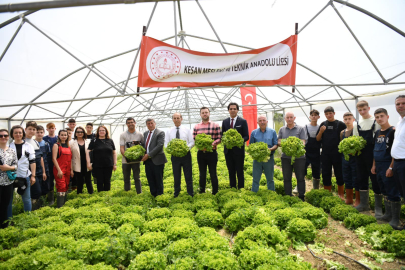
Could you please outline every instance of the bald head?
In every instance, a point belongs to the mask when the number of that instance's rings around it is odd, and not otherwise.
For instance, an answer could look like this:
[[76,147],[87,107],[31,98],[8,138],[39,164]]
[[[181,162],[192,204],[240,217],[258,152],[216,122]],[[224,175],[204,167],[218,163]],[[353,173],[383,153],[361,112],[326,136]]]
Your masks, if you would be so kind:
[[178,113],[174,113],[172,117],[173,123],[174,123],[176,127],[180,126],[182,121],[182,117],[180,113],[176,112]]
[[264,132],[266,129],[268,122],[267,117],[264,115],[260,115],[258,118],[258,122],[260,129]]
[[294,125],[294,123],[296,118],[293,112],[287,112],[285,115],[285,120],[288,126],[290,126]]

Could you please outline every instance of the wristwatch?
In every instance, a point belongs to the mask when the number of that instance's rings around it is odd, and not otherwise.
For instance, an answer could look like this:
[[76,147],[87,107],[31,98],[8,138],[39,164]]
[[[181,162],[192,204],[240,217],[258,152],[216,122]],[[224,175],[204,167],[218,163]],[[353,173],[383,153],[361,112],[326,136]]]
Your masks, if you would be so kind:
[[393,168],[391,167],[388,168],[391,170],[393,170]]

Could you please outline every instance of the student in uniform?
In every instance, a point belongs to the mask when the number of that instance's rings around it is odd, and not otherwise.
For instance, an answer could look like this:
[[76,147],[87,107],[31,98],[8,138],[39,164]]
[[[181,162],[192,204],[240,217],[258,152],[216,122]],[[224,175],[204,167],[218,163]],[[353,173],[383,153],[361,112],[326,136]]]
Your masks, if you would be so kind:
[[41,201],[39,200],[42,195],[42,189],[43,181],[46,181],[47,177],[46,172],[43,156],[43,154],[37,141],[32,138],[36,135],[37,123],[34,121],[27,122],[25,131],[26,133],[26,137],[25,141],[33,146],[35,152],[36,160],[36,182],[32,185],[31,189],[31,193],[32,209],[33,211],[41,207]]
[[42,180],[41,191],[41,196],[46,196],[49,192],[49,187],[50,175],[51,173],[49,169],[48,156],[50,152],[51,154],[51,149],[49,143],[44,140],[43,139],[45,132],[45,130],[43,126],[39,125],[38,124],[36,132],[35,139],[38,143],[41,151],[43,155],[43,159],[46,175],[46,180]]
[[305,126],[305,130],[307,134],[307,140],[305,146],[306,153],[305,154],[306,158],[305,171],[305,175],[308,167],[311,163],[312,174],[313,176],[312,182],[313,180],[313,189],[319,189],[320,177],[320,168],[321,164],[320,157],[321,141],[317,141],[316,136],[319,129],[317,122],[320,117],[319,111],[314,109],[310,111],[310,118],[311,122]]
[[[359,188],[356,179],[357,174],[356,169],[356,161],[354,156],[350,156],[348,162],[342,153],[342,165],[343,179],[345,184],[346,194],[346,199],[345,203],[349,205],[353,205],[353,188],[355,188],[356,194],[356,202],[355,207],[360,203],[359,192]],[[351,112],[347,112],[343,115],[344,123],[346,124],[347,128],[340,132],[340,141],[353,135],[353,129],[354,117]]]
[[332,174],[332,165],[338,186],[338,194],[341,199],[345,201],[344,194],[344,184],[342,172],[342,162],[341,155],[338,151],[338,147],[340,140],[340,135],[341,131],[345,129],[346,125],[341,121],[335,119],[335,112],[333,107],[329,106],[324,109],[324,113],[327,120],[321,123],[317,137],[316,136],[317,141],[322,141],[322,153],[321,157],[322,161],[322,175],[324,188],[332,192],[332,184],[331,180]]
[[371,179],[372,185],[373,190],[375,194],[382,194],[376,179],[376,175],[371,173],[371,169],[373,164],[374,136],[376,131],[382,128],[376,122],[374,117],[369,113],[370,109],[368,102],[364,100],[357,102],[356,106],[357,110],[361,116],[361,118],[358,122],[356,127],[354,127],[353,132],[353,136],[362,136],[367,142],[365,148],[361,150],[361,154],[358,156],[356,156],[357,176],[357,181],[359,182],[360,204],[355,208],[360,212],[369,210],[369,179]]
[[[388,120],[389,118],[387,110],[382,108],[380,108],[375,111],[374,115],[377,122],[382,128],[376,131],[375,137],[374,154],[373,166],[371,172],[375,174],[382,194],[375,194],[375,216],[377,220],[382,220],[389,221],[389,224],[395,229],[400,229],[400,215],[401,205],[400,203],[401,199],[399,191],[393,177],[393,168],[394,160],[391,155],[391,150],[394,139],[395,130],[393,126],[390,125]],[[382,201],[384,195],[385,210],[385,214],[382,213]]]
[[55,134],[56,128],[54,123],[49,123],[46,125],[46,129],[48,133],[48,135],[44,137],[43,136],[43,140],[48,143],[51,150],[48,154],[47,159],[47,161],[49,169],[49,177],[47,181],[48,183],[48,190],[49,190],[48,194],[48,198],[49,206],[52,206],[54,203],[54,185],[55,187],[54,180],[55,180],[53,172],[53,166],[54,168],[52,157],[52,152],[53,146],[57,141],[57,135]]

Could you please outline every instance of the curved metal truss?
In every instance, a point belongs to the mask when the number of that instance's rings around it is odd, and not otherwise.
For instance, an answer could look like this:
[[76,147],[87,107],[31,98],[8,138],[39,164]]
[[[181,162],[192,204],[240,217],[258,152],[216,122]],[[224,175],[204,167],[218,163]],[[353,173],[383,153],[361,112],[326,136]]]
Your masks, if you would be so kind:
[[[0,28],[16,21],[20,21],[19,26],[0,57],[1,61],[22,27],[27,23],[83,65],[82,66],[59,79],[29,102],[17,104],[1,104],[0,107],[19,107],[13,114],[0,120],[17,121],[32,120],[49,120],[65,122],[70,118],[75,118],[78,122],[91,121],[96,124],[109,124],[113,130],[125,123],[126,117],[133,116],[141,126],[146,118],[153,117],[160,127],[171,126],[171,115],[175,112],[181,112],[186,123],[196,123],[200,121],[199,108],[205,106],[211,108],[211,119],[218,122],[228,116],[226,106],[230,100],[241,103],[239,89],[242,85],[231,87],[165,88],[166,89],[153,88],[143,89],[138,92],[127,84],[136,79],[132,72],[138,57],[139,47],[87,64],[81,60],[34,24],[27,17],[37,10],[31,10],[0,24]],[[296,63],[302,68],[314,74],[325,81],[325,84],[310,84],[294,85],[292,92],[290,87],[276,85],[279,91],[288,94],[288,98],[281,102],[272,102],[264,93],[261,87],[257,87],[258,105],[258,113],[283,111],[288,108],[301,108],[305,115],[307,115],[303,107],[308,107],[321,103],[336,101],[342,101],[350,112],[347,100],[356,100],[360,97],[346,89],[350,86],[368,86],[405,84],[405,82],[393,82],[396,78],[405,73],[405,71],[389,79],[384,77],[348,24],[336,8],[334,2],[340,3],[369,16],[405,38],[405,33],[377,16],[359,7],[341,0],[331,0],[310,20],[297,33],[301,32],[327,8],[331,6],[381,78],[381,83],[345,84],[337,84],[302,63]],[[217,39],[212,39],[184,33],[182,19],[180,1],[173,1],[175,34],[161,40],[164,41],[174,39],[176,45],[190,49],[187,40],[196,39],[220,43],[224,51],[227,52],[225,45],[237,47],[243,49],[254,49],[249,47],[230,43],[221,40],[200,3],[196,0],[196,3],[209,24]],[[39,99],[63,81],[83,70],[87,70],[87,74],[72,98],[68,100],[39,101]],[[99,67],[100,63],[135,52],[135,57],[126,80],[115,81],[102,72]],[[76,98],[91,73],[108,84],[107,88],[101,90],[96,96],[87,98]],[[109,106],[101,113],[95,114],[85,110],[89,104],[100,99],[109,100]],[[32,107],[36,107],[48,113],[50,117],[30,119],[30,112]],[[63,114],[57,113],[47,109],[45,104],[61,103],[67,108]],[[304,96],[300,90],[305,87],[323,87],[323,89],[309,96]],[[331,89],[337,94],[338,98],[321,100],[317,96]],[[144,31],[146,33],[150,24],[159,1],[156,1]],[[70,108],[73,103],[86,101],[80,108],[72,112]],[[25,117],[19,118],[15,117],[25,110]],[[113,96],[105,94],[111,90],[117,91]],[[180,32],[177,31],[177,21],[180,25]]]

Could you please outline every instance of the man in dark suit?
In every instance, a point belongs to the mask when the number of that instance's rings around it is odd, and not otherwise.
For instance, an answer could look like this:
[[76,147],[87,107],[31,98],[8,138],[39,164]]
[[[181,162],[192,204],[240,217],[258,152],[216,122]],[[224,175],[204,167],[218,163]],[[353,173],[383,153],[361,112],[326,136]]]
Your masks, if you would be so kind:
[[145,141],[141,144],[146,149],[146,153],[142,159],[145,166],[145,170],[150,189],[151,194],[155,197],[159,195],[163,194],[163,179],[164,167],[167,160],[163,150],[165,135],[164,131],[157,129],[154,119],[149,118],[146,120],[146,124],[149,131],[146,131],[144,134]]
[[[242,148],[234,147],[228,150],[224,145],[224,151],[226,162],[228,168],[229,174],[230,186],[236,188],[236,173],[238,178],[238,189],[244,188],[244,166],[245,150],[245,146],[240,147]],[[237,116],[238,110],[239,112],[239,107],[237,103],[230,103],[228,106],[230,117],[222,121],[222,134],[228,130],[232,128],[236,129],[241,135],[245,142],[249,139],[249,135],[247,121],[241,117]]]

